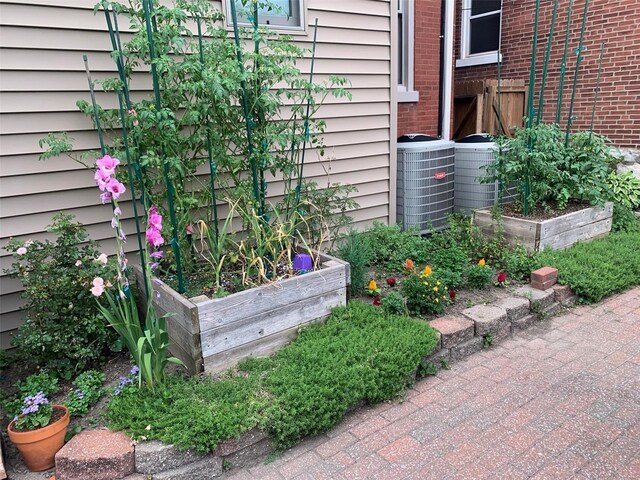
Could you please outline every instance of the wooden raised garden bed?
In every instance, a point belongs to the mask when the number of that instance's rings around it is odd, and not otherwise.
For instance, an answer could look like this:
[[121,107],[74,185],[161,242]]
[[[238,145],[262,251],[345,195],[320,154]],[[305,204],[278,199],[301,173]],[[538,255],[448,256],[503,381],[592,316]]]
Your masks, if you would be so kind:
[[[505,238],[510,244],[520,243],[524,245],[528,251],[539,251],[548,246],[554,249],[565,249],[580,241],[585,241],[603,237],[609,233],[612,225],[613,203],[608,202],[602,207],[591,207],[554,218],[545,220],[536,220],[512,217],[503,215],[501,220]],[[478,210],[474,212],[473,223],[482,229],[485,234],[489,236],[494,235],[497,228],[489,210]]]
[[[346,290],[349,279],[349,264],[324,254],[320,254],[320,266],[318,270],[233,294],[223,298],[210,299],[204,296],[187,299],[158,279],[154,279],[154,291],[153,304],[157,314],[174,313],[167,321],[171,353],[183,361],[191,374],[202,372],[217,373],[232,367],[248,356],[267,356],[293,340],[301,326],[326,319],[334,307],[346,304]],[[137,280],[141,282],[141,272],[139,267],[136,271]]]

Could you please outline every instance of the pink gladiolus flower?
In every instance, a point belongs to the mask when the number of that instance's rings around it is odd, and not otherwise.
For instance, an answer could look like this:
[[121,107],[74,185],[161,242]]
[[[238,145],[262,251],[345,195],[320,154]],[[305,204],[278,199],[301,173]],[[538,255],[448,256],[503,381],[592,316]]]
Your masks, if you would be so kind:
[[159,267],[159,263],[155,262],[153,264],[152,262],[150,266],[151,270],[154,270],[158,268]]
[[96,259],[97,262],[101,262],[104,265],[106,265],[108,261],[108,258],[106,254],[102,253]]
[[146,230],[146,238],[148,243],[154,247],[158,247],[164,244],[164,240],[161,235],[160,231],[154,228],[150,228]]
[[157,229],[160,230],[162,229],[162,216],[157,212],[157,208],[153,205],[149,210],[149,215],[148,222],[150,226],[152,226]]
[[105,191],[106,187],[108,183],[111,179],[110,175],[106,174],[103,170],[97,168],[94,178],[98,186],[101,191]]
[[118,207],[116,207],[113,212],[115,216],[120,216],[122,213],[121,209]]
[[96,166],[104,173],[110,176],[115,173],[115,168],[121,163],[118,159],[110,157],[109,155],[105,155],[104,157],[96,161]]
[[120,182],[113,178],[106,184],[106,189],[112,196],[115,199],[120,198],[118,197],[126,191],[125,186]]
[[151,259],[152,258],[159,259],[163,257],[163,251],[159,250],[160,251],[155,251],[150,254]]
[[27,248],[23,247],[21,247],[17,249],[16,252],[18,255],[23,255],[27,253]]
[[102,204],[104,204],[112,199],[112,197],[111,193],[107,192],[100,194],[101,201],[102,199]]
[[104,286],[100,285],[96,285],[91,288],[91,292],[94,296],[99,297],[101,296],[104,291]]
[[117,221],[115,217],[113,219],[112,217],[111,223],[111,227],[115,229],[117,226]]

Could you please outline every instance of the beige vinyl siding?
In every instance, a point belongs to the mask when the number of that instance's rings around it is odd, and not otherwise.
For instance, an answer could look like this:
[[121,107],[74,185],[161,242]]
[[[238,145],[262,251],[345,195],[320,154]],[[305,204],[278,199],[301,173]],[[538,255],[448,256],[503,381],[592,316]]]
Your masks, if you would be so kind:
[[[86,225],[92,238],[101,242],[104,251],[112,253],[114,248],[109,209],[101,204],[90,172],[66,157],[40,162],[38,141],[49,132],[68,131],[77,150],[97,149],[98,140],[89,120],[76,110],[76,99],[90,100],[81,54],[87,53],[94,79],[116,76],[115,66],[110,56],[110,43],[102,13],[93,15],[94,0],[0,0],[0,270],[8,269],[12,260],[4,249],[10,237],[41,239],[51,237],[43,231],[57,211],[66,210]],[[374,220],[388,221],[392,206],[391,166],[395,161],[393,86],[391,58],[392,33],[395,3],[390,0],[307,0],[307,32],[294,38],[303,46],[310,47],[313,21],[318,18],[319,28],[315,76],[321,81],[334,74],[346,76],[351,82],[352,101],[329,98],[318,114],[327,121],[325,158],[321,161],[316,152],[309,151],[305,174],[322,184],[327,182],[325,171],[330,167],[331,181],[352,184],[359,188],[355,197],[361,208],[351,213],[355,227],[364,227]],[[0,278],[0,348],[7,348],[22,319],[19,281],[2,274]],[[134,99],[150,96],[150,85],[145,72],[137,72],[133,81]],[[131,202],[124,202],[125,227],[130,234],[134,231]],[[114,95],[97,92],[98,102],[108,107],[117,107]],[[274,182],[269,189],[270,196],[282,194],[282,183]],[[308,73],[310,61],[306,59],[299,63],[301,69]],[[134,250],[136,242],[129,242],[128,247]]]

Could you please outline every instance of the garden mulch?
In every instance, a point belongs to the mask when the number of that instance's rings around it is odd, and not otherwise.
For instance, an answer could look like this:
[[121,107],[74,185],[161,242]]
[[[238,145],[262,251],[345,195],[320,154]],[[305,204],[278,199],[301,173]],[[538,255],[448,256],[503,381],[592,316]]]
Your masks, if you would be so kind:
[[543,321],[489,349],[475,354],[432,377],[421,380],[408,392],[404,401],[383,404],[355,412],[327,434],[308,439],[269,463],[225,473],[225,480],[262,479],[439,479],[576,479],[640,479],[640,287],[591,306],[581,306],[559,316]]

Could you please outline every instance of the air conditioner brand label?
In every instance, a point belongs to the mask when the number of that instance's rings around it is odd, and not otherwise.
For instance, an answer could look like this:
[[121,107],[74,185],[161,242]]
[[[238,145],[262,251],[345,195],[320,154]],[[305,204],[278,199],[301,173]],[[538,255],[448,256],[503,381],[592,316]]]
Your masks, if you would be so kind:
[[434,176],[435,179],[437,180],[441,180],[445,178],[447,174],[445,173],[447,172],[436,172]]

